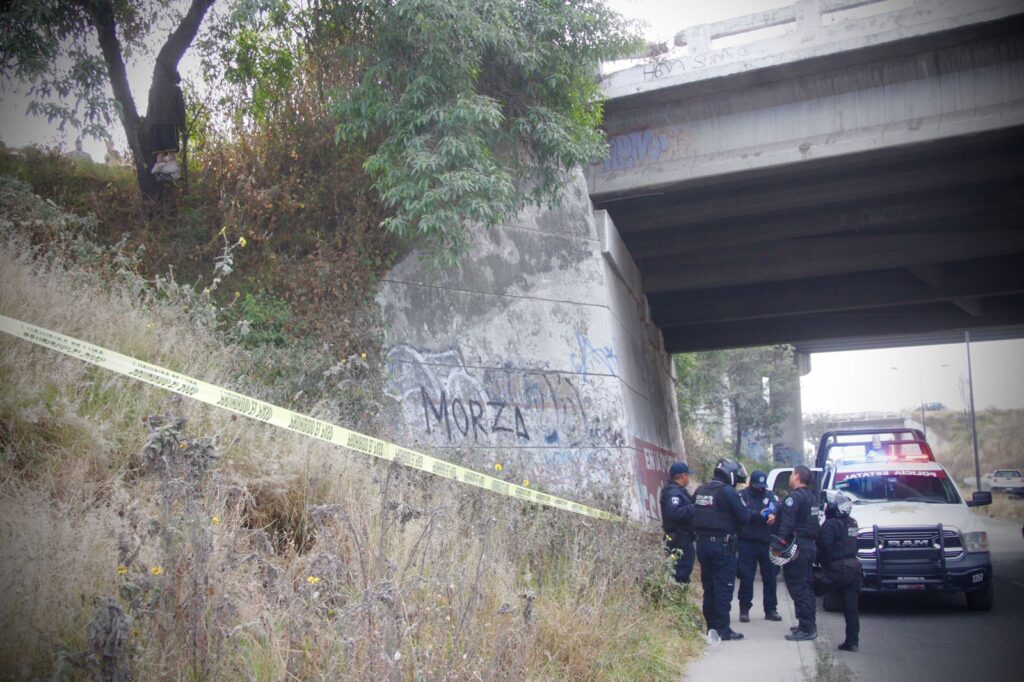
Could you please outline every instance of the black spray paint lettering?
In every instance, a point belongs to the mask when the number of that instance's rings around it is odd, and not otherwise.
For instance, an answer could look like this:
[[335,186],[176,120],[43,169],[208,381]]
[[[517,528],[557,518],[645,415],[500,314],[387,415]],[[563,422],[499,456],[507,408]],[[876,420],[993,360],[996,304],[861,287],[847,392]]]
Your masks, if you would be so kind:
[[445,391],[441,390],[437,404],[433,400],[425,387],[420,386],[426,432],[431,435],[435,426],[439,427],[443,426],[447,440],[452,441],[452,424],[462,437],[472,437],[474,442],[478,442],[480,434],[484,436],[499,433],[515,433],[516,438],[528,441],[530,438],[523,414],[518,406],[513,406],[512,425],[508,426],[508,417],[505,413],[506,402],[502,401],[488,401],[486,405],[493,415],[488,432],[488,421],[485,417],[485,404],[472,399],[464,401],[459,398],[449,398]]

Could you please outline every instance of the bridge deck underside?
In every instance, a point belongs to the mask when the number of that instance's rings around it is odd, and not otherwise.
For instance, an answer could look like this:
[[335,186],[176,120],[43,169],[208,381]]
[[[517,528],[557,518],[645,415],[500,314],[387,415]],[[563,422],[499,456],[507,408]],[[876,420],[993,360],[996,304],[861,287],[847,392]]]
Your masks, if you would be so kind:
[[655,323],[662,329],[667,350],[675,352],[789,342],[807,351],[895,344],[898,337],[953,341],[967,329],[984,330],[988,338],[1024,335],[1024,126],[999,131],[733,175],[707,178],[630,197],[595,198],[595,207],[608,211],[640,269]]

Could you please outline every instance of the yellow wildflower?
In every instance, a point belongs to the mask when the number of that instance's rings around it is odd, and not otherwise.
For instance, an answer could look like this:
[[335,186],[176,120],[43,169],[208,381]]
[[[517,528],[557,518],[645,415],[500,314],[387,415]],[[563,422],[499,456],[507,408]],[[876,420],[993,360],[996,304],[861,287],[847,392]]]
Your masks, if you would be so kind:
[[221,521],[220,522],[219,516],[213,516],[212,519],[212,524],[215,525],[219,525]]
[[227,225],[223,226],[218,234],[218,236],[222,236],[225,235],[226,231],[226,226]]
[[183,449],[188,447],[188,442],[186,441],[182,441],[181,443],[180,441],[179,447]]
[[523,484],[524,487],[529,487],[530,483],[528,479],[524,479]]
[[320,578],[316,576],[311,575],[306,578],[307,583],[314,585],[320,582]]
[[362,359],[366,359],[367,358],[367,354],[364,352],[365,353],[361,353],[360,356]]
[[239,237],[239,245],[244,248],[247,244],[248,243],[244,236]]
[[494,469],[499,472],[502,471],[503,467],[501,463],[496,463]]
[[163,573],[163,569],[161,566],[157,565],[158,566],[154,566],[150,569],[150,573],[155,576],[159,576]]
[[236,298],[236,299],[240,297],[240,293],[239,291],[235,291],[234,294],[234,298]]
[[129,572],[127,567],[123,565],[118,565],[117,570],[118,575],[125,575]]

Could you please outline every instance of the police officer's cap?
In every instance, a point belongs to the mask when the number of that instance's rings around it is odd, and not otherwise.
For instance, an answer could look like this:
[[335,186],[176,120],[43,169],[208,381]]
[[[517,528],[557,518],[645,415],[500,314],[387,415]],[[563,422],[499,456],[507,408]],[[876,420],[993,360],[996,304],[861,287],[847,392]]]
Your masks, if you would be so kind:
[[763,489],[766,487],[767,480],[767,476],[765,472],[758,470],[754,470],[751,475],[749,484],[752,488]]
[[688,465],[684,462],[675,462],[670,466],[669,473],[669,478],[672,479],[680,475],[689,473]]

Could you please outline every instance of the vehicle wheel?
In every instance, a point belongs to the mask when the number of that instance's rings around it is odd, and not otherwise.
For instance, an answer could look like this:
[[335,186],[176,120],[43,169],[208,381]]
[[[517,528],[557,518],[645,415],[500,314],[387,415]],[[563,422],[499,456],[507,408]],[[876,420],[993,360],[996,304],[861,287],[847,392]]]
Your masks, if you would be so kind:
[[993,585],[991,583],[983,589],[975,592],[965,593],[966,601],[968,609],[978,611],[990,611],[993,605],[994,593]]
[[834,591],[825,594],[823,598],[823,607],[826,612],[841,612],[843,609],[842,594],[838,591]]

